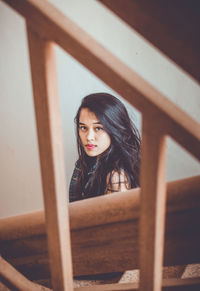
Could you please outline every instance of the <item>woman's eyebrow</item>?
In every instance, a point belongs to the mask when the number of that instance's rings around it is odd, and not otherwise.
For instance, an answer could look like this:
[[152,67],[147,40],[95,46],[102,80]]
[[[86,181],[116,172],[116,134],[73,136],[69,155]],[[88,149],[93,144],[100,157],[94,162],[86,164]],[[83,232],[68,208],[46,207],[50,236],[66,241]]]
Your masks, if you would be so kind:
[[[100,121],[96,121],[98,122],[94,122],[93,124],[98,124],[102,125]],[[85,123],[81,122],[79,122],[79,125],[87,125]]]

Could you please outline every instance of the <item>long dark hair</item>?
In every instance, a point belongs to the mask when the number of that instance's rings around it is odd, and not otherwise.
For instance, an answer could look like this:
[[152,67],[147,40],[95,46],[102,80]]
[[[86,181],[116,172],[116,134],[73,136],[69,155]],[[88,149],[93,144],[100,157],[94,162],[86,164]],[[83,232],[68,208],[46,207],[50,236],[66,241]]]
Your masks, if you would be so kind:
[[[82,194],[85,182],[88,184],[87,178],[88,172],[91,168],[91,165],[95,165],[95,170],[89,184],[87,189],[87,193],[83,193],[86,197],[97,196],[103,194],[106,188],[106,180],[109,173],[116,170],[119,174],[123,169],[129,184],[133,188],[139,186],[139,175],[140,153],[140,136],[138,131],[132,122],[125,107],[121,101],[115,97],[107,93],[95,93],[87,96],[83,99],[75,118],[77,137],[77,142],[79,158],[79,164],[80,174],[78,178],[78,187],[77,191]],[[104,129],[109,135],[111,139],[111,144],[105,152],[101,154],[100,159],[92,158],[87,156],[81,143],[79,135],[79,123],[80,113],[82,108],[86,108],[90,111],[93,112],[100,121]],[[110,183],[111,181],[111,174],[110,176]]]

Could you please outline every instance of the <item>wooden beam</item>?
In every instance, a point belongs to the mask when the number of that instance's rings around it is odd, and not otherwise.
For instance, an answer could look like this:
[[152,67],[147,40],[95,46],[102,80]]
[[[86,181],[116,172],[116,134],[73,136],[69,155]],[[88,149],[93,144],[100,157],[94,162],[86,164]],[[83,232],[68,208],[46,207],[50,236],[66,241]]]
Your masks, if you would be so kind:
[[[112,195],[107,195],[75,202],[71,203],[69,206],[72,246],[73,270],[75,276],[124,271],[139,268],[139,224],[140,202],[140,189],[135,189],[128,192],[117,193]],[[200,176],[167,183],[168,192],[165,241],[164,262],[164,266],[200,263],[200,235],[199,231],[200,211]],[[44,229],[44,217],[42,211],[14,217],[0,219],[0,247],[2,256],[31,280],[36,280],[49,278],[49,263],[47,255],[46,235]]]
[[[0,278],[2,278],[4,282],[8,287],[12,287],[12,290],[16,288],[17,290],[22,291],[50,291],[51,289],[45,287],[37,284],[30,281],[20,273],[7,262],[0,256]],[[1,289],[1,285],[0,287]]]
[[[140,201],[140,188],[136,188],[120,193],[116,193],[113,195],[106,195],[74,202],[69,204],[70,226],[71,230],[76,230],[109,223],[138,219],[139,215]],[[20,239],[28,237],[39,236],[45,234],[45,216],[43,211],[35,211],[27,214],[23,214],[15,216],[0,218],[0,241],[6,241]],[[200,189],[200,176],[196,176],[169,182],[167,184],[167,210],[169,213],[176,212],[182,212],[187,209],[192,209],[200,207],[200,199],[199,195]]]
[[159,123],[156,123],[148,118],[148,116],[144,116],[142,126],[142,153],[141,176],[141,203],[140,226],[140,237],[139,241],[140,247],[140,291],[157,291],[161,290],[162,280],[162,272],[164,245],[165,223],[166,195],[165,169],[166,167],[166,137],[163,133]]
[[144,114],[151,114],[152,118],[157,120],[157,122],[162,124],[164,130],[193,155],[200,160],[200,125],[170,101],[162,94],[148,83],[135,72],[125,65],[118,59],[108,51],[100,45],[89,35],[45,0],[27,0],[25,1],[3,0],[25,17],[34,31],[38,32],[41,38],[54,41],[81,63],[129,102]]
[[143,0],[98,0],[133,28],[158,49],[183,69],[190,75],[194,77],[200,83],[200,42],[199,38],[200,30],[200,2],[193,0],[190,1],[186,0],[176,0],[172,2],[170,1],[159,1],[151,0],[147,1]]
[[71,256],[71,246],[67,203],[64,166],[64,161],[60,114],[58,98],[56,72],[56,66],[54,50],[54,44],[50,42],[42,41],[39,36],[28,27],[27,29],[32,77],[33,90],[39,147],[41,169],[43,189],[43,194],[45,207],[46,227],[48,242],[48,247],[52,277],[53,290],[73,290]]

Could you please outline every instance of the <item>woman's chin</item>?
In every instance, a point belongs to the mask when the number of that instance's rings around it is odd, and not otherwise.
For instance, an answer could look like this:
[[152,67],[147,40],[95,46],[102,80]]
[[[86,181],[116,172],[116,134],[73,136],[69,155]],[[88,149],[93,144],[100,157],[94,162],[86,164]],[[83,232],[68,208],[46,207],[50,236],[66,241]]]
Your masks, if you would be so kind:
[[85,151],[86,154],[90,157],[94,157],[98,156],[98,154],[94,152],[89,151]]

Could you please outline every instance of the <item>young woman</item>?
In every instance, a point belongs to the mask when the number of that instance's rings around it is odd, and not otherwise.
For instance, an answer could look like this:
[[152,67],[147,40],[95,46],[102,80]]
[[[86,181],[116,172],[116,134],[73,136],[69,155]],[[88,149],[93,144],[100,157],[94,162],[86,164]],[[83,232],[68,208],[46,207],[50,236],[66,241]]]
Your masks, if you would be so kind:
[[97,93],[86,96],[83,100],[76,115],[75,120],[77,131],[77,141],[79,158],[76,164],[71,180],[69,192],[69,198],[70,202],[110,193],[124,191],[139,186],[140,141],[139,133],[131,121],[125,107],[121,101],[112,95],[105,93]]

